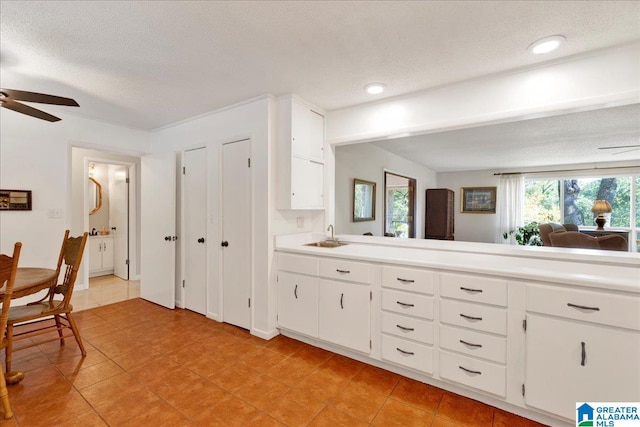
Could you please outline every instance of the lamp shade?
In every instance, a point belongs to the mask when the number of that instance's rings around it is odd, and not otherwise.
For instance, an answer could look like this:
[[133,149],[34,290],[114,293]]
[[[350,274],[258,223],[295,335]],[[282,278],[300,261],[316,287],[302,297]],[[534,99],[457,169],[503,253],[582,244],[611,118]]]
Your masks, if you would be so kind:
[[596,200],[592,208],[591,209],[592,212],[597,214],[604,213],[610,213],[612,212],[612,208],[609,202],[605,200]]

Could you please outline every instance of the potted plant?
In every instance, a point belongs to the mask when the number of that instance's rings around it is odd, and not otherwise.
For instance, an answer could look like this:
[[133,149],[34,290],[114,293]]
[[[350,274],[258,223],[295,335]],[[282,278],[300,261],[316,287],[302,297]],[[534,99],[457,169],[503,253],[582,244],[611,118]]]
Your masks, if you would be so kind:
[[514,235],[518,245],[537,246],[542,246],[543,244],[540,235],[537,222],[531,222],[523,226],[519,227],[515,230],[511,230],[503,233],[503,237],[505,240],[508,239],[509,235]]

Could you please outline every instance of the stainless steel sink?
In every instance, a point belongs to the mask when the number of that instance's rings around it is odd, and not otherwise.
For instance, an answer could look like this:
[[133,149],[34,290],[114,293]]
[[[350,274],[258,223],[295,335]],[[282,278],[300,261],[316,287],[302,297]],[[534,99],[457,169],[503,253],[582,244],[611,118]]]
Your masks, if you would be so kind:
[[347,245],[347,243],[337,241],[333,241],[327,240],[328,241],[323,241],[306,244],[305,246],[309,246],[327,248],[334,248],[342,246]]

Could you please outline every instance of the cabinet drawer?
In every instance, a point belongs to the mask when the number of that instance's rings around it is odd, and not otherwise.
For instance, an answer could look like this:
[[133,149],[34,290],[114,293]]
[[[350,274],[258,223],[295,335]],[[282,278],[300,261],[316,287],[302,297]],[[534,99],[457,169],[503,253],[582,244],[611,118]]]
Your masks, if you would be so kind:
[[528,285],[526,293],[526,306],[528,312],[535,312],[591,322],[638,330],[640,330],[640,296],[622,296],[590,291],[571,289],[549,286]]
[[501,308],[491,307],[477,304],[467,303],[449,300],[441,300],[440,309],[440,316],[441,322],[449,324],[477,330],[499,334],[506,335],[507,323],[507,311]]
[[368,284],[371,283],[371,271],[370,264],[338,259],[326,259],[322,258],[319,265],[320,275],[323,277]]
[[506,339],[493,336],[478,332],[441,325],[440,328],[440,347],[469,355],[486,359],[500,363],[506,363]]
[[296,255],[280,253],[278,256],[278,269],[284,271],[316,276],[318,275],[318,258]]
[[381,344],[381,353],[382,359],[401,365],[427,373],[433,373],[433,348],[425,345],[416,343],[385,335],[382,335]]
[[389,266],[382,267],[382,286],[384,287],[410,291],[432,295],[434,292],[434,281],[435,273],[431,271],[427,270]]
[[417,341],[427,344],[433,344],[433,337],[434,331],[433,322],[431,321],[422,320],[393,313],[385,312],[383,310],[381,318],[381,326],[382,332]]
[[507,282],[504,280],[487,278],[469,275],[465,275],[441,273],[441,295],[445,297],[496,305],[507,307]]
[[506,367],[493,364],[493,363],[480,360],[473,358],[440,351],[440,377],[446,379],[460,383],[471,387],[489,392],[502,397],[506,396]]
[[433,319],[434,305],[434,299],[430,297],[398,291],[382,290],[382,309],[408,315],[417,316],[426,319]]

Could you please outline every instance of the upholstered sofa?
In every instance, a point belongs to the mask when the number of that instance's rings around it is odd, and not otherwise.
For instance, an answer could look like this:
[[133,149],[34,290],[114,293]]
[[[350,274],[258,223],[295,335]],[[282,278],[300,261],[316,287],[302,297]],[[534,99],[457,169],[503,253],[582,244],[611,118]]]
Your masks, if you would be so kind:
[[569,231],[578,232],[578,226],[574,224],[569,224],[545,223],[543,224],[539,224],[538,228],[540,232],[541,239],[544,246],[551,246],[551,242],[548,237],[550,233],[558,231]]
[[595,237],[575,231],[555,231],[548,234],[551,245],[555,247],[578,248],[623,251],[628,251],[628,242],[623,236],[617,235],[607,235]]

